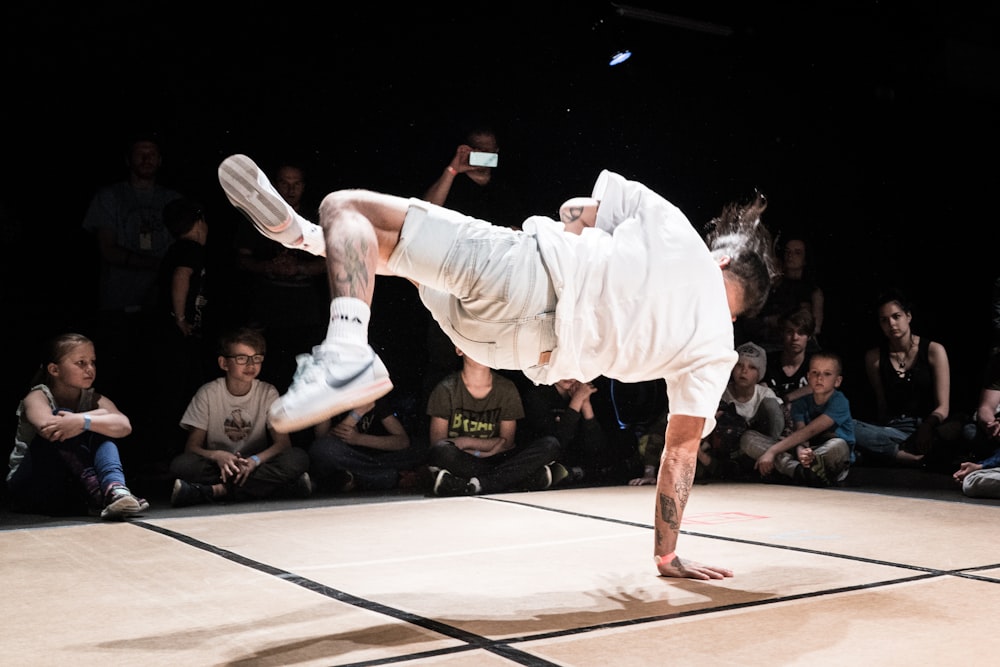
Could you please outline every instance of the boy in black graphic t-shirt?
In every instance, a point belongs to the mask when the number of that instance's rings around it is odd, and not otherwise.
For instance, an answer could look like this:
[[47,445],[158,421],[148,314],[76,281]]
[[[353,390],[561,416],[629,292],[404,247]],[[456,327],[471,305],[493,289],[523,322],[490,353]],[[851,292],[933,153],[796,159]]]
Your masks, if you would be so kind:
[[476,362],[456,348],[456,353],[463,357],[463,370],[448,375],[435,387],[428,400],[427,413],[430,419],[429,436],[429,465],[436,469],[433,495],[443,496],[470,495],[527,489],[541,490],[553,485],[552,470],[549,465],[558,457],[558,441],[554,439],[539,439],[521,446],[515,444],[516,423],[525,416],[518,389],[511,380]]

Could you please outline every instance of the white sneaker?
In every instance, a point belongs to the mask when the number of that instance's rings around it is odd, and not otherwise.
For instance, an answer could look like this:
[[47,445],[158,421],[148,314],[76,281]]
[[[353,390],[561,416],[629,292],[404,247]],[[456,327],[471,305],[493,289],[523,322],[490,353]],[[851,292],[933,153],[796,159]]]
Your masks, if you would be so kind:
[[298,431],[382,397],[394,389],[386,368],[370,346],[336,342],[314,347],[312,354],[297,355],[298,367],[288,391],[271,405],[269,412],[271,424],[277,431],[288,433]]
[[244,155],[238,154],[226,158],[218,168],[219,181],[229,201],[248,218],[263,235],[287,247],[306,251],[325,257],[325,242],[321,227],[299,216],[281,196],[253,160]]

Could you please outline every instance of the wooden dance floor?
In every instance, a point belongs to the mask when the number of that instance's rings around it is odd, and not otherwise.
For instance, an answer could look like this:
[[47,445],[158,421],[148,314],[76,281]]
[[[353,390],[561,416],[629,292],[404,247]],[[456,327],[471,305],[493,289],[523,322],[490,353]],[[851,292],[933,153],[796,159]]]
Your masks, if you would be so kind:
[[258,505],[254,511],[209,507],[156,511],[126,524],[86,520],[4,528],[0,533],[3,665],[271,666],[396,665],[466,666],[559,665],[608,667],[734,665],[895,665],[998,664],[991,643],[1000,613],[1000,506],[854,492],[742,483],[695,485],[686,513],[680,545],[682,556],[734,568],[736,578],[709,582],[658,578],[652,560],[653,487],[599,487],[460,498],[402,497],[372,503],[323,498]]

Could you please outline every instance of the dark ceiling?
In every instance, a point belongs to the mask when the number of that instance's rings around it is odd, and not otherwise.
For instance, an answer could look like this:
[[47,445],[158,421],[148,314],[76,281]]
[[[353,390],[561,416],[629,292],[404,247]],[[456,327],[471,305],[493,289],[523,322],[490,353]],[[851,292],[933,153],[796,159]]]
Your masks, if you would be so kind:
[[[3,198],[16,207],[59,186],[63,218],[75,225],[95,187],[121,176],[121,142],[133,131],[153,129],[164,139],[166,179],[206,200],[218,195],[214,168],[225,154],[242,150],[265,160],[282,153],[306,153],[321,187],[370,187],[407,195],[421,193],[450,157],[465,122],[486,119],[500,131],[505,176],[521,185],[525,201],[540,212],[550,212],[565,198],[587,191],[598,169],[608,167],[645,181],[681,205],[693,220],[707,219],[724,203],[758,188],[769,194],[771,223],[779,227],[810,224],[831,238],[831,247],[874,248],[918,242],[909,231],[914,217],[966,216],[979,207],[972,199],[995,187],[996,150],[1000,13],[996,3],[890,2],[787,3],[647,2],[446,2],[388,6],[302,3],[104,3],[99,7],[8,4],[0,11],[5,59],[4,150],[11,174]],[[631,48],[633,58],[617,68],[605,64],[613,49]]]
[[[995,227],[993,196],[997,183],[1000,17],[998,3],[878,1],[848,2],[473,2],[371,4],[313,3],[6,3],[0,14],[0,46],[4,53],[3,154],[8,165],[1,202],[5,214],[43,226],[72,253],[84,210],[96,188],[123,176],[122,142],[135,131],[155,131],[164,142],[165,182],[208,203],[217,231],[230,213],[215,181],[216,164],[230,152],[246,152],[265,162],[281,154],[307,154],[312,164],[311,188],[366,187],[419,196],[450,159],[464,123],[485,119],[500,131],[503,176],[518,186],[526,207],[550,215],[569,196],[586,194],[599,169],[608,167],[649,184],[680,206],[696,224],[708,220],[725,203],[759,189],[769,195],[768,224],[776,231],[803,227],[812,236],[827,293],[829,319],[853,345],[863,345],[875,328],[864,308],[877,286],[889,282],[909,288],[926,307],[922,325],[978,360],[974,337],[984,334],[990,285],[998,267]],[[606,59],[619,48],[631,48],[633,58],[611,69]],[[6,282],[16,284],[22,249],[10,246],[19,262],[9,262]],[[49,276],[55,290],[74,284],[74,276]]]

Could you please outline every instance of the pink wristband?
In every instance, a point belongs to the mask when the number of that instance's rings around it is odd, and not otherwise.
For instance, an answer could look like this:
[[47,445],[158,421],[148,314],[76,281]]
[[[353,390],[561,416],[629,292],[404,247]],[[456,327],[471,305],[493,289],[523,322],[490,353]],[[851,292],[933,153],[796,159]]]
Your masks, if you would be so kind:
[[672,552],[661,556],[654,555],[654,562],[658,565],[670,565],[676,556],[676,552]]
[[447,170],[452,176],[457,175],[457,173],[458,173],[456,169],[450,165],[447,166]]

